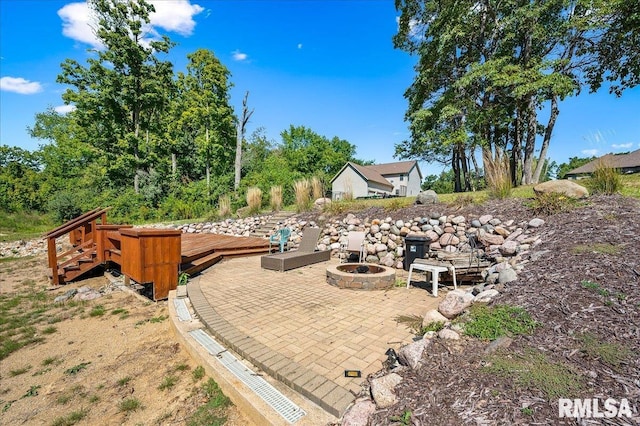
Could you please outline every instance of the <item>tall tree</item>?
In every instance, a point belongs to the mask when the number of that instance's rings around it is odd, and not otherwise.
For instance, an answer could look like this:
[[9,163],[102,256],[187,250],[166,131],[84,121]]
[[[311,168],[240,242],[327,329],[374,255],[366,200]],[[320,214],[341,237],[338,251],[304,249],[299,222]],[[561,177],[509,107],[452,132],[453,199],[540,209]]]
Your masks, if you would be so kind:
[[150,20],[150,13],[154,12],[154,7],[143,0],[132,0],[125,2],[118,0],[89,0],[89,4],[97,19],[96,36],[105,47],[94,52],[96,56],[87,60],[87,66],[83,66],[73,59],[67,59],[62,65],[62,72],[56,81],[72,86],[63,93],[64,103],[76,105],[76,109],[73,113],[81,126],[87,131],[88,143],[106,154],[109,175],[113,183],[118,186],[132,180],[135,191],[139,191],[139,172],[149,167],[148,149],[143,149],[159,113],[166,107],[169,98],[167,93],[172,84],[173,71],[172,62],[159,60],[159,55],[168,53],[173,44],[166,36],[155,40],[147,39]]
[[205,163],[206,183],[208,192],[210,190],[212,169],[219,175],[230,171],[233,161],[231,156],[234,150],[234,123],[235,119],[232,108],[229,104],[229,91],[231,87],[229,80],[230,72],[216,57],[212,51],[205,49],[200,49],[188,55],[187,74],[179,73],[178,78],[178,84],[184,107],[180,119],[184,129],[188,127],[193,133],[198,150]]
[[[608,51],[616,35],[625,34],[632,40],[637,40],[638,0],[631,2],[634,6],[625,5],[628,14],[621,14],[602,0],[498,0],[442,2],[431,0],[396,0],[396,7],[401,13],[399,31],[394,38],[394,46],[419,56],[416,79],[405,95],[409,102],[406,118],[410,123],[412,138],[396,146],[396,154],[402,157],[444,155],[450,156],[455,174],[464,173],[464,161],[464,148],[469,155],[476,146],[482,146],[483,157],[493,162],[504,152],[510,153],[512,180],[516,183],[535,183],[541,178],[551,137],[559,112],[559,103],[564,97],[576,94],[585,83],[597,84],[604,74],[596,72],[603,63],[610,72],[607,76],[621,81],[621,86],[628,87],[637,83],[637,78],[624,78],[629,75],[637,76],[638,48],[630,45],[630,54]],[[551,114],[545,124],[539,123],[538,112],[547,105]],[[538,162],[534,157],[540,135],[542,139]],[[621,68],[617,65],[621,57],[628,61]]]
[[243,100],[242,114],[237,124],[236,135],[236,149],[234,166],[235,170],[234,181],[234,191],[238,191],[241,177],[242,161],[242,146],[246,129],[246,126],[254,110],[248,111],[247,102],[249,92],[247,91]]

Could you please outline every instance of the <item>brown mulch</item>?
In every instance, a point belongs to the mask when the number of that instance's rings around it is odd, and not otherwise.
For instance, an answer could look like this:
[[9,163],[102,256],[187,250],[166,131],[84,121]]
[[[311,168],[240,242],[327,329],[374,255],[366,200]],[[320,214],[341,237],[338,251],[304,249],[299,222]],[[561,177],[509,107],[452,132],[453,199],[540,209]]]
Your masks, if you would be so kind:
[[[531,336],[515,336],[513,344],[496,356],[511,357],[534,351],[565,370],[576,381],[570,395],[551,395],[531,384],[518,383],[513,377],[503,377],[491,373],[485,368],[492,359],[482,351],[490,343],[467,337],[457,342],[436,339],[426,352],[424,366],[416,371],[402,369],[399,373],[404,379],[396,388],[399,401],[388,409],[380,409],[369,419],[372,425],[397,424],[404,413],[411,411],[410,425],[506,424],[578,424],[575,419],[558,419],[558,398],[601,398],[601,404],[608,398],[628,398],[635,419],[591,419],[579,424],[639,424],[640,399],[640,201],[620,196],[593,196],[586,203],[571,210],[543,218],[546,222],[537,232],[544,243],[531,251],[529,260],[515,282],[509,283],[493,304],[508,304],[524,308],[540,325]],[[393,218],[424,216],[438,208],[442,214],[461,214],[469,218],[489,213],[503,220],[514,219],[518,224],[537,216],[522,199],[510,199],[457,208],[449,206],[414,206],[392,213]],[[611,362],[586,349],[582,340],[585,335],[602,344],[617,345],[619,354],[626,353],[621,362]],[[372,209],[355,215],[369,218],[390,216],[381,209]]]

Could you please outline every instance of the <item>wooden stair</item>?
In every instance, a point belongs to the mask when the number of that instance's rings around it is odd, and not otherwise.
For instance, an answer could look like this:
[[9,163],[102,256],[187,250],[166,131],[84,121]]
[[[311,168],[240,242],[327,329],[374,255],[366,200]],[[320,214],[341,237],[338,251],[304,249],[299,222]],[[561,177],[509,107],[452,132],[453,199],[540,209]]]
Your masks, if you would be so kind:
[[292,212],[279,211],[274,213],[266,222],[252,232],[250,236],[254,237],[263,238],[267,238],[274,234],[274,231],[282,227],[286,219],[288,219],[296,214]]

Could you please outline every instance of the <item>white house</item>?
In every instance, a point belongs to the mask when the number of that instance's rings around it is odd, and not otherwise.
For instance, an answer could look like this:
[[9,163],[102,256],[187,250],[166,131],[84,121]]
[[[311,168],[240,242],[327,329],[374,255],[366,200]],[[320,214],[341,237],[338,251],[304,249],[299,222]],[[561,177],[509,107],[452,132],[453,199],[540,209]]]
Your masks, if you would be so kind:
[[409,161],[363,166],[350,162],[346,163],[331,181],[332,187],[332,199],[337,200],[343,199],[347,193],[354,198],[372,196],[416,196],[421,190],[422,176],[417,161]]

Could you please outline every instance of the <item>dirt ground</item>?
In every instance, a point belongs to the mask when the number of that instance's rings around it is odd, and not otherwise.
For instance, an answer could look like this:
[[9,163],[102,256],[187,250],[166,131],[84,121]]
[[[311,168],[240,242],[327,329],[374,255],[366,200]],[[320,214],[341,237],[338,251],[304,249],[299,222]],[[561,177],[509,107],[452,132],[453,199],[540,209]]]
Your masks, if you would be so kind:
[[[115,289],[104,276],[98,276],[45,291],[39,299],[21,303],[18,309],[41,312],[42,320],[34,324],[36,341],[12,353],[0,362],[0,425],[57,425],[70,424],[103,425],[182,425],[206,400],[203,393],[198,391],[207,378],[195,379],[193,372],[198,366],[175,340],[169,324],[167,302],[146,301],[131,293]],[[27,294],[33,295],[49,287],[46,275],[45,256],[0,263],[0,292],[4,301]],[[55,304],[53,299],[70,289],[82,286],[104,291],[103,297],[89,301],[71,301]],[[248,423],[232,405],[226,412],[229,425],[243,425]],[[123,408],[123,401],[138,401],[140,407],[136,410]],[[79,417],[78,412],[85,414],[76,424],[71,419]]]

